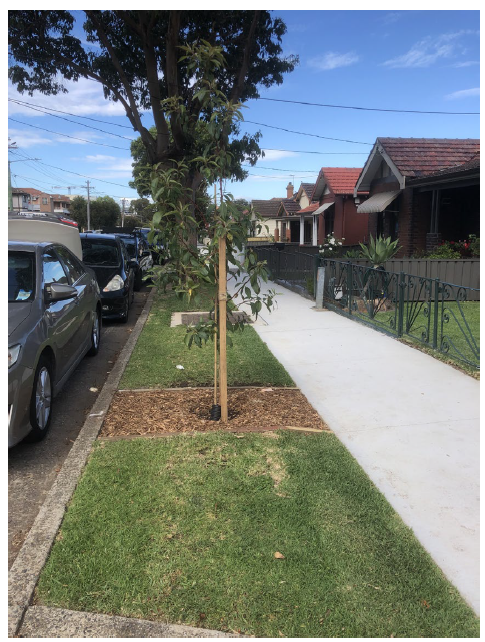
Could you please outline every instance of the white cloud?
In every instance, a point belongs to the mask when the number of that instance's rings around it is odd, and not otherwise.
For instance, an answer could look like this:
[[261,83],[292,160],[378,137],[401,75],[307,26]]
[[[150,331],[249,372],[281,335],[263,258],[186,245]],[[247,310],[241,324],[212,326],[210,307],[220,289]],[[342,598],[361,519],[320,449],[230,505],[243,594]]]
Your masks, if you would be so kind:
[[456,91],[445,96],[445,100],[452,100],[480,96],[480,87],[472,88],[469,89]]
[[385,15],[381,17],[380,22],[385,25],[388,25],[396,23],[401,18],[402,14],[402,12],[390,12],[385,14]]
[[409,51],[402,55],[386,61],[382,64],[391,68],[420,68],[429,67],[437,61],[444,58],[449,58],[460,53],[461,46],[458,41],[462,36],[469,35],[478,35],[478,32],[470,30],[462,30],[455,33],[443,34],[437,37],[428,36],[413,45]]
[[260,158],[257,163],[261,163],[267,161],[274,161],[279,160],[285,158],[296,157],[300,154],[293,152],[289,151],[266,149],[262,148],[265,154],[264,158]]
[[471,61],[466,61],[458,63],[453,64],[452,67],[457,68],[463,68],[472,66],[480,64],[479,63],[479,61],[473,60],[469,60]]
[[323,56],[310,59],[308,65],[316,69],[324,71],[330,70],[351,65],[359,61],[359,56],[353,52],[344,53],[328,52],[323,55]]
[[18,147],[23,149],[36,146],[53,145],[53,140],[35,132],[25,130],[9,128],[8,132],[11,139],[16,142]]
[[[74,114],[80,116],[126,116],[125,111],[121,103],[108,100],[104,98],[102,86],[95,81],[82,78],[77,82],[59,79],[68,90],[68,93],[51,96],[46,96],[36,91],[32,97],[27,94],[20,94],[9,80],[8,97],[17,100]],[[42,113],[14,103],[9,102],[9,114],[27,114],[42,117]],[[130,121],[126,120],[127,126]]]

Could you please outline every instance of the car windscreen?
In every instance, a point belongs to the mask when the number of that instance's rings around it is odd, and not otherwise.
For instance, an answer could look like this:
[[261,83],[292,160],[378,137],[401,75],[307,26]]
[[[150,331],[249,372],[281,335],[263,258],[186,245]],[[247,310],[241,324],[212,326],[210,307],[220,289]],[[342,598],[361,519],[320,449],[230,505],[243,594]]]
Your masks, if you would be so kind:
[[122,242],[125,244],[128,254],[131,259],[136,258],[136,242],[134,238],[129,238],[121,237]]
[[35,255],[33,252],[15,251],[9,251],[8,258],[8,298],[9,302],[18,302],[33,301],[35,294]]
[[83,254],[83,261],[86,265],[93,266],[103,266],[118,267],[121,263],[121,255],[116,241],[112,239],[87,239],[83,238],[81,241]]

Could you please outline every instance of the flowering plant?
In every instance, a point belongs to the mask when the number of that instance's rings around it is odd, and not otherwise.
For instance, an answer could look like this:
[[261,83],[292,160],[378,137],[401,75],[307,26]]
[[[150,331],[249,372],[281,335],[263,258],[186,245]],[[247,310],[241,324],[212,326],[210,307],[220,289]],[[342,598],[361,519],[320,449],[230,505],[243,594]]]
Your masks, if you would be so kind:
[[327,235],[323,244],[319,246],[319,251],[320,255],[326,258],[336,258],[341,254],[340,249],[345,238],[343,238],[340,240],[335,237],[333,233]]
[[428,258],[445,258],[452,259],[474,257],[480,257],[480,239],[473,234],[469,234],[467,239],[456,241],[442,241],[438,247],[433,252],[428,255]]

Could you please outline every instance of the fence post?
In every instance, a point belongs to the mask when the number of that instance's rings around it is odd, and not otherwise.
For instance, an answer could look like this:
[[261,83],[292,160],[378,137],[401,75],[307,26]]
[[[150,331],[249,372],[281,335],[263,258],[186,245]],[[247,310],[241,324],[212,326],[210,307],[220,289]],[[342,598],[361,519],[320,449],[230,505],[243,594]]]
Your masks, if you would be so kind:
[[278,248],[277,252],[276,259],[275,278],[280,278],[280,258],[281,252]]
[[349,315],[353,314],[352,313],[352,300],[353,278],[353,267],[351,262],[349,259],[347,266],[347,281],[348,303],[348,307]]
[[399,282],[398,305],[398,325],[397,332],[399,338],[403,335],[404,306],[404,299],[405,277],[405,273],[400,271]]
[[314,292],[314,296],[316,299],[317,293],[317,285],[318,271],[320,260],[320,254],[316,253],[313,258],[313,272]]
[[438,324],[439,302],[439,290],[440,290],[439,286],[440,282],[439,279],[435,279],[434,296],[434,306],[433,329],[433,348],[437,350],[438,342]]
[[315,308],[318,309],[323,309],[323,304],[325,281],[325,266],[321,267],[318,267],[317,270],[316,289],[315,298],[316,303]]

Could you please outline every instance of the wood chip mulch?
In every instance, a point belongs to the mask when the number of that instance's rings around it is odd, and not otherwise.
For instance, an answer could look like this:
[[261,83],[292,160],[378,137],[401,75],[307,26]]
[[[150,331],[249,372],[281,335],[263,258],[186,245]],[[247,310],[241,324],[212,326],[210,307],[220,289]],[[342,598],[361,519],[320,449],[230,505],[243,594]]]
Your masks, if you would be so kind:
[[258,430],[282,428],[286,426],[308,428],[329,431],[328,427],[299,390],[275,388],[254,388],[228,389],[228,411],[229,419],[227,423],[210,420],[210,413],[213,402],[213,390],[206,388],[186,388],[175,390],[168,389],[148,391],[119,391],[114,396],[101,430],[100,437],[120,437],[132,435],[153,435],[169,433],[194,432],[205,432],[221,430],[233,430],[237,428]]

